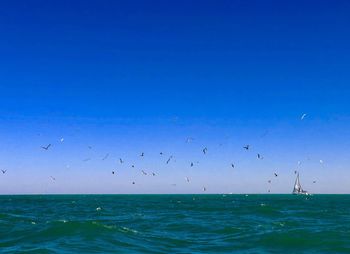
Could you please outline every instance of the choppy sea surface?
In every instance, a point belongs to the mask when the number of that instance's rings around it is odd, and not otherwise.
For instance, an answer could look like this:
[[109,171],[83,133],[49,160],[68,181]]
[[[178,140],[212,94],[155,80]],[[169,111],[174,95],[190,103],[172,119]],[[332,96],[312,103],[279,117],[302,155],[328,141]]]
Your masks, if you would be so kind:
[[283,253],[350,253],[350,195],[316,195],[307,197],[287,195],[118,195],[28,195],[24,196],[0,196],[0,253]]

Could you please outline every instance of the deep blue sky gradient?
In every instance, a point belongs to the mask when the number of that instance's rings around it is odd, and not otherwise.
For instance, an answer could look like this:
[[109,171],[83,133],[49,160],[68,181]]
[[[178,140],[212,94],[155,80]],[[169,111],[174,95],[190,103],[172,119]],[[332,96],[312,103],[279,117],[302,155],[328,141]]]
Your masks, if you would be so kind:
[[[68,161],[81,161],[88,143],[95,143],[102,153],[109,152],[117,159],[124,149],[134,155],[144,148],[155,155],[149,167],[157,166],[156,153],[163,147],[182,158],[186,157],[182,142],[189,136],[194,136],[196,141],[192,156],[199,156],[204,146],[216,147],[221,141],[231,145],[218,154],[227,153],[226,157],[214,156],[192,175],[198,179],[203,178],[196,187],[187,187],[174,191],[195,192],[210,181],[214,167],[227,181],[227,189],[218,177],[213,183],[212,191],[216,192],[233,190],[239,192],[265,192],[267,178],[278,168],[287,164],[285,172],[291,173],[297,160],[313,161],[314,165],[304,169],[305,178],[310,182],[316,177],[324,177],[324,183],[314,189],[319,192],[349,192],[346,186],[350,179],[348,170],[350,93],[350,3],[346,1],[86,1],[9,1],[0,3],[0,136],[3,140],[0,152],[0,167],[6,167],[12,180],[3,180],[3,192],[173,192],[167,178],[159,176],[159,182],[152,182],[134,191],[131,186],[103,188],[97,185],[90,189],[84,181],[85,166],[77,163],[71,176],[61,175],[72,180],[72,186],[78,182],[82,187],[77,190],[57,181],[54,190],[49,181],[44,187],[37,187],[52,174],[59,174],[59,165],[64,166],[63,158],[58,162],[56,155],[44,157],[39,147],[44,143],[53,143],[63,137],[77,145],[60,148]],[[236,189],[230,182],[231,177],[220,163],[243,160],[240,148],[248,142],[262,150],[252,152],[250,159],[255,161],[255,152],[267,153],[275,164],[265,165],[266,177],[255,163],[245,165],[247,184]],[[328,156],[333,164],[320,176],[316,173],[319,159]],[[294,179],[293,173],[281,181],[275,192],[288,192]],[[178,181],[182,181],[187,172],[184,165],[176,167]],[[333,188],[323,185],[332,177],[340,183]],[[16,181],[33,183],[27,188],[16,188]],[[91,168],[92,179],[96,168],[103,167],[96,162]],[[261,175],[262,185],[249,180]],[[19,178],[24,167],[28,172],[28,177]],[[105,170],[106,175],[115,165],[110,163]],[[304,121],[299,121],[303,112],[308,114]],[[229,152],[237,148],[235,157]],[[127,140],[133,140],[134,145],[128,144]],[[129,174],[119,178],[124,181]]]

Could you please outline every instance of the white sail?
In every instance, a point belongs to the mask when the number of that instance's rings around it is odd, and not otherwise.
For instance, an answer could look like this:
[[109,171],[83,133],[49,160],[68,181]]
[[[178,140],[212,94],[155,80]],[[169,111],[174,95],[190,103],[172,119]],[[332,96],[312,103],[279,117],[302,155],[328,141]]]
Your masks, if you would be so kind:
[[306,194],[307,196],[308,192],[304,190],[303,190],[301,185],[300,182],[299,178],[299,174],[298,172],[297,176],[294,186],[293,192],[291,193],[296,194]]

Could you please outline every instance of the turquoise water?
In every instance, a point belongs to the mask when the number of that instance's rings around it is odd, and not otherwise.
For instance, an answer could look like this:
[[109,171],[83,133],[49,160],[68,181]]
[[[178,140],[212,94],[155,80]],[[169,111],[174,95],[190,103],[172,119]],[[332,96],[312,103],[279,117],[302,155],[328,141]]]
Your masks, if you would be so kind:
[[0,253],[178,253],[350,253],[350,195],[315,195],[310,197],[285,195],[120,195],[35,195],[31,196],[0,196]]

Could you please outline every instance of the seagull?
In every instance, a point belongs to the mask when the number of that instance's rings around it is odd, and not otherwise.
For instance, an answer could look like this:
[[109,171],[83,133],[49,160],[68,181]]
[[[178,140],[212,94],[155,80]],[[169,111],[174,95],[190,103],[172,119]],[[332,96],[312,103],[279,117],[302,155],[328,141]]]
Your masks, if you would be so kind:
[[134,165],[130,166],[133,168],[134,168]]
[[190,182],[190,179],[187,177],[185,177],[186,181],[189,182]]
[[51,144],[49,144],[45,147],[46,146],[41,146],[42,149],[47,150],[50,148]]
[[295,169],[294,174],[297,174],[297,171]]
[[190,165],[192,168],[194,164],[193,163],[192,161]]
[[268,180],[268,183],[271,183],[271,180]]
[[134,185],[135,183],[133,180],[132,184]]
[[112,174],[115,174],[115,171],[112,171]]
[[92,149],[92,146],[89,145],[88,148],[91,149]]
[[206,191],[206,187],[203,187],[203,191]]
[[140,156],[143,157],[144,157],[144,152],[142,152]]
[[107,153],[102,159],[102,160],[106,160],[109,156],[109,153]]
[[302,120],[308,115],[304,113],[301,117],[300,119]]
[[274,173],[275,177],[277,177],[279,175],[276,173]]
[[148,175],[146,174],[148,173],[143,170],[141,171],[143,175]]
[[169,163],[173,156],[170,156],[166,163],[167,165]]
[[161,155],[163,155],[163,152],[158,153]]
[[121,164],[124,162],[121,158],[119,160]]
[[4,175],[7,171],[8,170],[1,170]]
[[87,158],[82,161],[86,162],[88,161],[91,160],[91,158]]
[[319,161],[322,165],[323,163],[323,161],[322,159]]
[[236,166],[232,163],[231,162],[231,167],[234,168]]
[[49,177],[54,181],[56,180],[56,178],[52,176]]
[[62,138],[61,137],[60,142],[64,142],[64,138]]
[[152,171],[152,176],[156,176],[157,175],[153,172]]
[[206,147],[202,150],[205,155],[207,152],[207,147]]
[[186,143],[191,143],[194,139],[195,138],[189,137],[186,139]]
[[314,179],[313,183],[315,184],[316,182]]
[[270,193],[270,190],[267,191]]
[[244,149],[248,150],[250,146],[251,145],[247,145],[243,147]]
[[263,159],[263,155],[262,157],[261,154],[258,153],[257,156],[258,159]]

